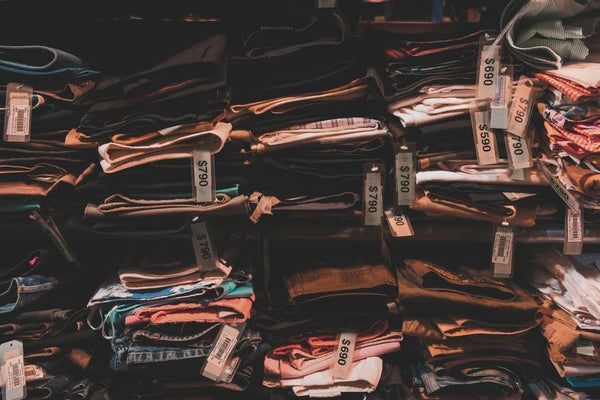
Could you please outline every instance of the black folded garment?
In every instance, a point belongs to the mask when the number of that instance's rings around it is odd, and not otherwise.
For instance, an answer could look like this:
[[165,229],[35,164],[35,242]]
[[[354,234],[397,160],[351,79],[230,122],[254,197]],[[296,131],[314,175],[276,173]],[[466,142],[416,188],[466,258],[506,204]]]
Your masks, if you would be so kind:
[[212,120],[223,112],[228,103],[229,93],[226,80],[225,45],[225,35],[217,34],[170,57],[152,68],[126,76],[108,76],[103,78],[91,94],[89,100],[93,103],[88,112],[82,119],[78,131],[95,137],[122,132],[147,133],[167,127],[181,124]]
[[261,26],[249,32],[243,41],[243,46],[229,59],[229,79],[235,90],[232,95],[233,104],[240,104],[277,97],[324,90],[340,86],[364,74],[364,69],[356,57],[350,37],[350,28],[345,18],[337,10],[297,21],[288,22],[288,26]]

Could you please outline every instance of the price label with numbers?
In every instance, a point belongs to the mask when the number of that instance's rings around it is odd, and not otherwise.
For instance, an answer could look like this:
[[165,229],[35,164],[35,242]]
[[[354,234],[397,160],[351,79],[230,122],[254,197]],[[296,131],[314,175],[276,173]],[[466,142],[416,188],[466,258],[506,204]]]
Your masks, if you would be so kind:
[[223,324],[214,342],[212,349],[207,358],[206,362],[202,371],[202,375],[214,381],[221,381],[221,379],[225,379],[227,374],[224,373],[228,367],[228,363],[240,337],[245,328],[245,323],[233,325],[227,324]]
[[27,394],[26,389],[26,380],[23,351],[23,342],[16,340],[0,344],[0,355],[1,363],[0,372],[4,386],[3,393],[3,400],[18,400],[26,398]]
[[334,356],[334,360],[332,368],[332,377],[343,379],[347,377],[351,371],[357,337],[357,334],[353,332],[342,332],[338,337],[338,344]]
[[4,140],[7,142],[28,142],[30,139],[32,102],[33,90],[31,86],[15,83],[8,83],[6,91],[5,120],[4,133]]
[[565,215],[565,226],[564,230],[565,232],[563,254],[568,255],[577,255],[582,254],[584,233],[583,210],[581,206],[579,211],[575,211],[568,207],[567,207]]
[[498,226],[495,233],[492,257],[492,276],[496,278],[510,278],[513,274],[513,258],[515,241],[514,240],[514,231],[511,227],[503,226]]
[[477,81],[477,98],[484,98],[493,99],[495,96],[498,83],[500,68],[501,56],[501,46],[497,45],[485,44],[480,46]]
[[534,85],[531,79],[525,76],[521,76],[509,111],[509,119],[506,131],[514,135],[525,137],[527,133],[527,129],[533,105],[533,89]]
[[381,225],[383,214],[383,178],[384,166],[380,164],[369,164],[365,166],[365,176],[363,196],[364,225]]
[[194,187],[194,196],[197,203],[212,203],[215,195],[213,157],[208,150],[201,149],[197,149],[193,151],[192,168]]
[[479,165],[487,165],[499,163],[499,154],[495,132],[489,127],[489,110],[479,111],[472,110],[471,115],[471,120],[475,143],[477,159]]
[[398,209],[396,210],[386,210],[385,213],[386,220],[392,236],[395,237],[407,237],[414,236],[414,232],[411,224],[408,218],[402,210]]
[[197,266],[203,271],[209,271],[218,269],[217,264],[217,255],[210,231],[207,221],[196,217],[192,222],[191,226],[192,240]]
[[396,204],[402,206],[409,206],[413,203],[415,196],[416,178],[415,147],[415,143],[408,143],[401,147],[395,157],[396,198],[397,197]]
[[522,138],[519,136],[505,132],[505,142],[510,168],[514,170],[526,168],[531,168],[533,165],[532,154],[529,142],[527,138]]

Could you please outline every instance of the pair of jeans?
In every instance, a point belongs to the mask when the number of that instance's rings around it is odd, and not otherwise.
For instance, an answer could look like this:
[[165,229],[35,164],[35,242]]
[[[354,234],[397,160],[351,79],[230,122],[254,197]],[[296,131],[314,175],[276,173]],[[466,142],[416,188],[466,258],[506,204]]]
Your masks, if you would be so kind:
[[8,287],[4,292],[0,293],[0,315],[17,310],[29,304],[37,301],[50,292],[56,290],[60,285],[60,281],[54,278],[37,275],[32,275],[25,277],[14,277]]

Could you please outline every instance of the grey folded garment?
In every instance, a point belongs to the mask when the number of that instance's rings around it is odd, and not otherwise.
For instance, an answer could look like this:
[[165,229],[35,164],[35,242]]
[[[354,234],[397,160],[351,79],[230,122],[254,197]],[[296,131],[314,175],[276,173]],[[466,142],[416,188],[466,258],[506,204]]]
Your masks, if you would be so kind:
[[119,194],[115,194],[107,198],[103,203],[98,205],[92,204],[87,205],[84,212],[86,217],[95,220],[107,218],[132,218],[158,216],[167,216],[191,214],[199,214],[215,216],[247,216],[251,211],[249,196],[242,195],[232,198],[225,194],[217,194],[214,201],[209,204],[198,204],[192,199],[147,200],[141,199],[133,199]]
[[562,67],[566,61],[583,61],[589,54],[589,49],[582,40],[591,36],[594,32],[600,16],[600,0],[512,0],[505,9],[501,18],[501,27],[507,32],[504,39],[509,50],[522,62],[533,67],[541,69],[556,69]]

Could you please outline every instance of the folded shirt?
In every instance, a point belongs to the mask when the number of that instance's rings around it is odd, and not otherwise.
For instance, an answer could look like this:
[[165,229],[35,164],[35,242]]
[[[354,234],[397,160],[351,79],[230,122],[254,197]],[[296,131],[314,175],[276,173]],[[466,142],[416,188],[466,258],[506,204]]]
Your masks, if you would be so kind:
[[375,390],[380,380],[383,369],[383,362],[381,358],[377,357],[370,357],[353,363],[352,368],[346,378],[332,378],[332,370],[326,370],[314,373],[303,377],[290,379],[280,379],[272,380],[268,377],[264,377],[263,384],[268,387],[291,387],[296,396],[325,397],[335,397],[347,392],[356,392],[369,393]]
[[131,314],[126,317],[125,322],[126,326],[148,323],[156,325],[162,324],[195,322],[200,323],[240,323],[245,321],[250,317],[250,313],[254,299],[254,294],[252,297],[246,298],[222,299],[212,301],[206,305],[195,303],[190,303],[168,304],[160,306],[154,306],[138,308]]
[[100,163],[105,173],[112,173],[137,166],[164,160],[187,158],[192,158],[194,149],[205,149],[212,154],[219,152],[223,147],[229,136],[232,126],[227,123],[218,123],[212,130],[179,135],[173,134],[168,134],[151,142],[138,145],[130,145],[111,142],[99,146],[98,151],[102,159]]
[[[260,153],[290,148],[307,145],[330,145],[338,143],[366,140],[387,135],[388,131],[386,127],[382,122],[368,118],[356,117],[348,117],[322,121],[293,126],[280,130],[250,137],[251,149]],[[241,132],[233,132],[232,136],[239,138],[246,136]]]

